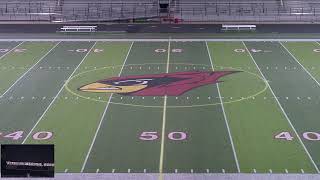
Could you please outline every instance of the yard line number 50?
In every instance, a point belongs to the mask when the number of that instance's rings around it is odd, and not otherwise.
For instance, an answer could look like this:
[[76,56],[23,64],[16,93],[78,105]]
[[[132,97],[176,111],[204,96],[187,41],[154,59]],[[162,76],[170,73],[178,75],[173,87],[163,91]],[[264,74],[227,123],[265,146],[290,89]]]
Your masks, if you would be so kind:
[[[152,131],[148,132],[145,131],[140,134],[139,139],[145,141],[153,141],[158,139],[159,137],[159,133],[157,132]],[[187,134],[185,132],[181,132],[180,131],[176,132],[171,132],[167,134],[167,138],[173,141],[182,141],[187,139]]]

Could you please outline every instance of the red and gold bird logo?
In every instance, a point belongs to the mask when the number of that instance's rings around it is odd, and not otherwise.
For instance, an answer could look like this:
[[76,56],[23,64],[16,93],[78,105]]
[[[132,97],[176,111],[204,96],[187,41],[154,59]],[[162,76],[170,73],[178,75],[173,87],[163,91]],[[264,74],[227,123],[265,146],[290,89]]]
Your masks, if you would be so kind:
[[169,73],[155,74],[145,75],[131,76],[115,77],[97,81],[90,84],[85,85],[79,88],[79,90],[85,92],[108,93],[115,93],[123,95],[138,96],[179,96],[186,92],[198,87],[210,84],[214,84],[220,82],[219,78],[240,71],[211,71],[207,72],[199,71],[194,71],[190,72],[181,72]]

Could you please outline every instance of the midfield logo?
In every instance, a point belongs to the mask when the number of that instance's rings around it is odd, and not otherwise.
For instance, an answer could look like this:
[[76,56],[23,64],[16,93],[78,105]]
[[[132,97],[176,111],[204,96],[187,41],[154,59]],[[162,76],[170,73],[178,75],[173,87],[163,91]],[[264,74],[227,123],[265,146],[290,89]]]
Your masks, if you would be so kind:
[[214,84],[222,81],[217,80],[222,77],[234,73],[241,71],[219,71],[209,72],[194,71],[190,72],[185,72],[167,73],[157,74],[143,75],[133,76],[115,77],[107,79],[97,81],[93,83],[82,86],[77,90],[85,92],[106,93],[117,93],[122,95],[137,96],[179,96],[186,92],[198,87],[210,84]]

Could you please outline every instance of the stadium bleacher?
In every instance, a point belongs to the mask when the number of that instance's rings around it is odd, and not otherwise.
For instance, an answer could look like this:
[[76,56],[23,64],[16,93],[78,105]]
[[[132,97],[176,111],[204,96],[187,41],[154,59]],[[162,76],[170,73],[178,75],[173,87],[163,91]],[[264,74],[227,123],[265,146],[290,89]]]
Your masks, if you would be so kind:
[[[261,21],[266,22],[290,22],[313,23],[320,20],[316,17],[320,12],[320,2],[313,0],[297,1],[299,0],[229,0],[225,1],[219,0],[200,0],[196,2],[189,0],[121,0],[117,1],[113,0],[93,0],[89,2],[82,0],[6,0],[0,1],[0,20],[28,21],[30,20],[56,22],[107,21],[121,21],[130,22],[138,19],[161,21],[162,16],[181,20],[175,22],[205,22],[209,23],[214,21],[217,22],[221,21],[236,22],[240,21],[260,23]],[[164,13],[161,13],[159,3],[167,3],[168,7]]]

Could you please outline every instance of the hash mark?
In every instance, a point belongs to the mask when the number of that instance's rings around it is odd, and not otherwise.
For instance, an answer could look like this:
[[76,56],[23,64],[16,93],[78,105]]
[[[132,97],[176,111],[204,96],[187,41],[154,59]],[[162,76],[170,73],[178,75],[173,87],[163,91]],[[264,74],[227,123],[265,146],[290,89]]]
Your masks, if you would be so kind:
[[304,170],[302,169],[301,168],[301,173],[304,174]]
[[271,168],[270,170],[269,168],[269,172],[272,173],[273,173]]
[[116,172],[115,171],[115,169],[112,169],[112,173]]
[[253,169],[253,172],[256,173],[257,172],[256,169]]
[[96,173],[99,173],[99,169],[98,170],[97,168]]
[[68,171],[68,169],[65,169],[64,172],[67,173]]
[[288,169],[285,169],[285,173],[288,173]]

